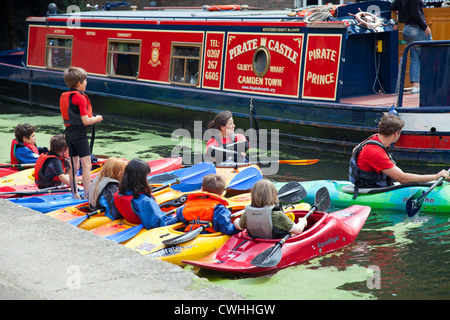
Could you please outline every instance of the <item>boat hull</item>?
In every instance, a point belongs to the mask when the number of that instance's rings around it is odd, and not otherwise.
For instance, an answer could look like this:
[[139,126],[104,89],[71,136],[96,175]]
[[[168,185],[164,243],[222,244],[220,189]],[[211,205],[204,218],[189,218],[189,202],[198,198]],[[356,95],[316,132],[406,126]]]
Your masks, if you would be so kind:
[[[353,199],[353,193],[344,192],[342,188],[352,184],[348,181],[324,180],[317,180],[315,181],[303,181],[302,184],[307,191],[307,195],[304,201],[314,201],[315,193],[322,187],[326,187],[330,193],[331,205],[338,208],[344,208],[356,204],[370,206],[374,210],[384,212],[406,212],[406,203],[408,199],[418,191],[426,191],[431,184],[424,184],[394,189],[390,191],[370,194],[359,194],[357,198]],[[426,213],[450,212],[450,183],[444,182],[442,186],[435,187],[426,197],[421,208],[421,212]]]
[[[184,265],[184,260],[197,260],[204,257],[218,249],[227,242],[230,237],[219,232],[207,234],[201,234],[193,240],[178,245],[168,246],[163,244],[162,241],[181,235],[185,227],[181,222],[173,225],[144,231],[140,233],[124,245],[139,252],[144,255],[172,263],[178,265]],[[245,195],[245,197],[240,199],[233,196],[234,203],[233,207],[234,211],[244,209],[245,205],[250,203],[250,199],[249,195]],[[311,206],[306,203],[297,204],[296,209],[307,209]],[[242,201],[239,207],[237,204],[238,200]]]
[[[259,239],[251,238],[245,231],[233,236],[219,249],[207,256],[196,261],[182,261],[186,264],[218,272],[225,273],[247,275],[267,273],[272,273],[284,268],[295,265],[315,257],[337,250],[350,244],[356,239],[370,212],[370,207],[362,206],[353,206],[348,208],[328,214],[324,213],[313,213],[308,219],[308,225],[306,231],[287,240],[282,247],[282,259],[276,266],[267,268],[258,267],[251,264],[252,259],[265,250],[274,246],[280,239]],[[305,215],[307,211],[295,211],[296,219]]]

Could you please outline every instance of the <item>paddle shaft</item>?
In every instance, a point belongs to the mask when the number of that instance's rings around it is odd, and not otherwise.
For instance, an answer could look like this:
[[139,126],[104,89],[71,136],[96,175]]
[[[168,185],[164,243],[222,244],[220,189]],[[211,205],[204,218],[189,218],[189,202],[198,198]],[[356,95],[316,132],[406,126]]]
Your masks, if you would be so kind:
[[35,167],[35,164],[33,163],[29,163],[31,164],[12,164],[0,165],[0,168],[30,168]]
[[[417,200],[418,202],[426,197],[434,188],[444,180],[444,177],[440,177],[436,182],[431,185],[429,189],[420,196]],[[446,171],[449,171],[450,173],[450,169]]]

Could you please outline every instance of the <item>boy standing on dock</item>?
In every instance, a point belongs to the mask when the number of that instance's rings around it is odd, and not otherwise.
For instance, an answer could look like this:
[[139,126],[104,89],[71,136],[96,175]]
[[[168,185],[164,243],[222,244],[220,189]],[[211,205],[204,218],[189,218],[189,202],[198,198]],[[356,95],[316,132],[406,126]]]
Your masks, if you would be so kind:
[[93,116],[91,103],[88,97],[85,93],[87,82],[87,74],[84,69],[76,67],[70,67],[64,71],[64,80],[70,90],[62,94],[60,100],[60,108],[64,122],[66,128],[64,132],[67,145],[69,149],[70,161],[69,179],[74,199],[80,199],[76,186],[76,174],[79,168],[79,163],[81,160],[82,172],[82,181],[85,192],[84,197],[88,200],[88,192],[90,185],[90,172],[92,167],[91,160],[91,152],[87,135],[87,127],[103,120],[102,115]]

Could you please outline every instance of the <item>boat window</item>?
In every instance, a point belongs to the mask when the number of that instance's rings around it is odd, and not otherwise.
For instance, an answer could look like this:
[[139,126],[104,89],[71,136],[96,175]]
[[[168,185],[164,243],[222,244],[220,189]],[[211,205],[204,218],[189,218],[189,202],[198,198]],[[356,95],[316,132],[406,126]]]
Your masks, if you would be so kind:
[[172,44],[171,57],[171,61],[170,82],[175,83],[191,85],[196,86],[199,84],[200,60],[201,45],[185,44]]
[[124,41],[110,40],[108,43],[108,50],[107,75],[110,76],[124,77],[137,78],[139,74],[139,66],[141,47],[141,43],[136,41],[133,42],[129,41]]
[[253,58],[253,70],[256,76],[261,77],[262,77],[268,72],[270,64],[270,53],[266,46],[262,46],[258,48],[255,51]]
[[46,43],[46,67],[56,69],[63,69],[67,68],[71,66],[72,54],[72,45],[73,41],[71,37],[62,37],[48,36]]

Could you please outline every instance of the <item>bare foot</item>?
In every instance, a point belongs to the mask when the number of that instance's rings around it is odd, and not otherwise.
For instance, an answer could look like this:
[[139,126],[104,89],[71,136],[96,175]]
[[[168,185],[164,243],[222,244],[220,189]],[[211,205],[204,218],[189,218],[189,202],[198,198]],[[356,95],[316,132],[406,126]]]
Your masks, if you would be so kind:
[[75,194],[73,194],[73,199],[81,199],[80,195],[77,193]]

